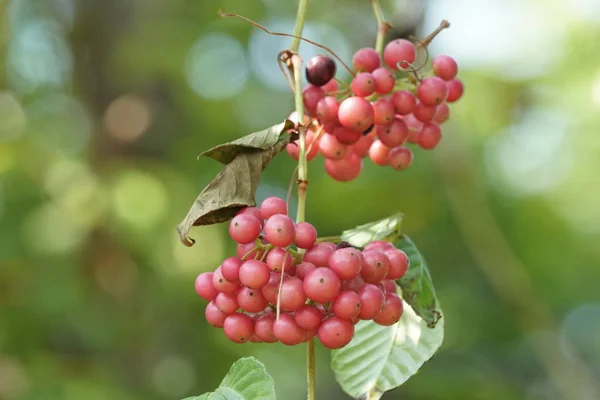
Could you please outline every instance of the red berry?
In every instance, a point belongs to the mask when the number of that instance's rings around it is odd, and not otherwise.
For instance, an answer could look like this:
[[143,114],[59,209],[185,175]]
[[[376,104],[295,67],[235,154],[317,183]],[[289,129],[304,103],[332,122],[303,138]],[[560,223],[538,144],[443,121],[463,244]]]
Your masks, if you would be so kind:
[[372,161],[376,164],[380,166],[385,166],[389,164],[389,158],[390,148],[384,145],[380,140],[376,140],[372,145],[369,151],[369,156]]
[[234,217],[231,221],[229,227],[229,233],[232,239],[237,242],[243,244],[247,244],[255,241],[258,237],[261,231],[261,224],[259,220],[250,214],[241,214]]
[[372,74],[375,84],[375,91],[380,94],[387,94],[392,92],[394,88],[396,80],[392,72],[386,68],[381,67],[374,70]]
[[230,293],[220,293],[215,297],[214,303],[220,311],[227,315],[236,312],[239,307],[237,302],[237,298],[236,294]]
[[295,238],[294,243],[298,248],[303,249],[307,249],[313,246],[317,238],[317,232],[313,225],[307,222],[301,222],[295,225]]
[[349,280],[359,275],[362,268],[362,259],[359,255],[361,251],[351,247],[338,249],[331,254],[328,259],[328,267],[335,272],[340,279],[345,280]]
[[366,97],[374,93],[375,89],[375,82],[373,77],[371,73],[367,72],[361,72],[356,75],[353,79],[351,83],[351,88],[353,92],[356,96],[362,97]]
[[221,271],[221,267],[218,267],[213,274],[213,285],[216,290],[220,292],[228,293],[232,293],[239,289],[240,283],[238,282],[231,282],[226,280],[223,276]]
[[208,301],[214,300],[218,293],[218,292],[213,285],[213,272],[206,272],[199,274],[195,281],[195,289],[197,294],[201,297]]
[[306,304],[301,307],[301,308],[296,311],[294,317],[296,322],[302,329],[309,330],[317,329],[321,323],[323,317],[321,313],[315,306]]
[[258,219],[261,224],[261,229],[264,224],[264,217],[263,215],[258,208],[254,207],[246,207],[239,210],[236,214],[236,216],[242,214],[248,214],[253,216]]
[[272,196],[262,201],[260,206],[260,210],[263,215],[265,219],[268,219],[274,215],[280,214],[287,215],[288,211],[286,202],[282,199],[278,197]]
[[352,60],[353,64],[354,70],[358,72],[371,72],[380,67],[381,63],[379,56],[375,49],[371,48],[360,48],[354,55]]
[[254,328],[256,336],[261,340],[266,343],[275,343],[277,340],[273,333],[273,326],[275,319],[275,314],[271,313],[260,315],[255,322],[255,326]]
[[364,131],[372,125],[374,111],[369,101],[361,97],[354,96],[346,99],[341,102],[338,112],[338,118],[342,126],[353,131],[362,133]]
[[293,263],[293,259],[290,253],[284,249],[280,248],[276,248],[271,250],[268,254],[266,259],[266,263],[268,267],[271,271],[278,272],[284,271],[289,273],[289,270]]
[[295,311],[299,309],[305,304],[306,300],[306,295],[303,288],[303,281],[296,277],[289,277],[286,279],[284,279],[281,290],[280,301],[280,305],[282,310],[291,312]]
[[385,297],[382,291],[375,285],[366,283],[362,288],[358,290],[358,294],[361,301],[361,310],[359,314],[359,318],[363,320],[369,320],[375,318],[381,311],[385,301]]
[[373,319],[378,325],[389,326],[396,324],[402,316],[403,312],[403,305],[402,301],[399,296],[394,293],[388,293],[385,299],[383,307],[379,315]]
[[417,137],[417,142],[422,149],[429,150],[435,148],[439,143],[441,139],[441,128],[436,124],[432,122],[425,124],[422,129],[419,133]]
[[441,124],[445,122],[449,119],[450,109],[449,111],[449,106],[444,102],[437,106],[436,111],[434,115],[433,120],[439,124]]
[[277,214],[268,219],[265,224],[264,231],[266,239],[273,245],[277,247],[286,247],[293,243],[295,236],[295,226],[293,220],[286,215],[281,214]]
[[349,290],[357,292],[359,289],[363,287],[365,283],[363,278],[360,275],[350,280],[343,281],[342,284],[342,290],[347,291],[345,290]]
[[238,304],[241,309],[247,312],[256,313],[262,311],[267,307],[269,302],[265,299],[260,289],[252,289],[247,287],[243,287],[238,291],[236,300]]
[[390,264],[389,260],[383,251],[374,249],[363,251],[363,255],[365,260],[360,274],[367,283],[377,283],[386,278],[389,271]]
[[388,126],[382,125],[378,126],[376,133],[378,138],[385,146],[390,147],[395,147],[400,145],[404,143],[407,138],[409,133],[408,128],[405,123],[401,118],[394,118],[392,122]]
[[307,81],[312,84],[318,86],[323,86],[335,76],[336,68],[335,62],[329,57],[325,55],[316,55],[309,60],[306,64],[306,70],[305,70]]
[[417,89],[417,96],[422,104],[429,107],[433,107],[438,105],[445,101],[448,94],[448,90],[445,82],[440,78],[435,76],[426,78],[420,83]]
[[317,333],[319,339],[326,348],[333,349],[338,349],[350,343],[354,334],[354,325],[349,321],[334,316],[326,319],[321,323]]
[[354,153],[348,153],[345,158],[339,160],[325,159],[325,168],[330,177],[338,181],[343,182],[351,181],[355,179],[359,176],[363,166],[362,160]]
[[338,141],[343,144],[350,145],[356,143],[360,140],[362,136],[362,132],[350,130],[341,126],[337,126],[332,132],[332,135],[335,136]]
[[401,90],[394,93],[391,98],[391,101],[394,106],[396,113],[403,115],[407,115],[413,112],[416,106],[416,99],[414,95],[410,92],[405,90]]
[[305,331],[298,325],[293,317],[286,313],[280,315],[279,319],[274,321],[273,328],[273,333],[276,339],[282,343],[286,345],[291,346],[301,343],[305,335]]
[[404,39],[397,39],[387,44],[384,49],[383,58],[386,65],[393,70],[400,68],[405,69],[416,60],[416,50],[413,43]]
[[422,103],[419,102],[415,108],[414,112],[413,110],[413,114],[416,118],[416,119],[422,122],[428,122],[432,120],[434,115],[435,115],[436,110],[436,106],[432,107],[427,106]]
[[325,243],[318,243],[312,247],[304,254],[303,261],[311,263],[317,267],[327,267],[330,254],[334,251],[335,247],[331,248],[330,246]]
[[325,91],[320,87],[308,84],[308,86],[304,88],[303,93],[303,100],[305,107],[306,111],[312,116],[316,116],[316,108],[318,101],[325,97]]
[[303,262],[297,265],[296,275],[299,279],[304,280],[307,275],[311,272],[316,269],[315,265],[309,262],[303,261]]
[[239,270],[239,278],[241,283],[245,286],[255,289],[260,289],[265,286],[268,282],[270,277],[270,271],[266,263],[259,260],[250,259],[244,262],[241,266]]
[[458,72],[458,66],[456,62],[452,57],[445,55],[439,55],[434,57],[432,63],[432,68],[435,75],[446,81],[451,80],[455,78]]
[[316,106],[316,116],[319,121],[323,124],[336,123],[338,119],[338,115],[339,103],[335,97],[331,96],[327,96],[319,100]]
[[337,275],[330,269],[321,267],[314,270],[305,277],[303,284],[304,291],[308,298],[318,303],[326,303],[331,301],[339,294],[341,287],[341,282]]
[[[307,151],[307,161],[311,161],[317,156],[319,152],[318,139],[313,131],[309,130],[306,133],[305,142]],[[299,139],[289,143],[286,147],[287,152],[294,160],[298,161],[299,157]],[[315,139],[317,140],[315,143]]]
[[[268,302],[272,304],[276,304],[277,300],[277,296],[281,279],[281,273],[271,273],[268,283],[261,290],[263,296]],[[290,277],[286,274],[284,274],[284,281]]]
[[236,247],[236,255],[240,260],[244,260],[254,258],[260,258],[264,254],[264,250],[257,250],[255,243],[244,244],[246,245],[238,244]]
[[215,304],[212,300],[207,306],[205,310],[205,317],[208,323],[213,326],[218,328],[222,328],[227,315],[222,312]]
[[349,150],[349,146],[340,142],[334,135],[329,134],[325,133],[321,138],[319,142],[319,149],[325,158],[330,159],[337,160],[341,159],[345,157]]
[[448,91],[448,95],[446,99],[447,102],[451,103],[455,102],[462,97],[464,89],[462,81],[458,79],[453,79],[446,83]]
[[254,320],[248,315],[240,313],[235,313],[226,317],[224,324],[224,331],[227,337],[232,341],[238,343],[245,343],[251,338],[254,333]]
[[375,139],[375,134],[369,134],[367,135],[363,135],[356,144],[351,145],[350,150],[361,158],[363,158],[367,156],[370,148],[373,143]]
[[340,318],[344,319],[349,320],[356,318],[360,314],[361,308],[361,304],[360,297],[357,293],[353,291],[348,290],[340,292],[338,296],[334,300],[332,304],[332,310],[334,314]]
[[385,251],[389,249],[393,249],[395,248],[393,244],[387,241],[381,240],[378,240],[371,242],[366,245],[363,250],[365,251],[375,249],[383,251]]
[[405,252],[401,250],[393,248],[384,251],[390,262],[390,268],[388,274],[387,279],[391,279],[395,280],[403,277],[407,271],[409,267],[409,260]]
[[389,164],[393,169],[398,170],[403,170],[409,167],[412,162],[413,154],[408,148],[400,146],[395,148],[390,151],[388,156]]
[[323,84],[322,88],[327,94],[335,92],[339,90],[339,85],[336,80],[335,78],[333,79],[332,79],[324,85]]
[[381,98],[372,103],[374,112],[373,119],[373,124],[378,125],[385,125],[389,124],[393,121],[395,112],[394,107],[388,100]]
[[397,292],[397,288],[396,284],[393,279],[389,279],[389,278],[384,280],[379,283],[380,287],[384,293],[385,294],[391,293],[395,293]]

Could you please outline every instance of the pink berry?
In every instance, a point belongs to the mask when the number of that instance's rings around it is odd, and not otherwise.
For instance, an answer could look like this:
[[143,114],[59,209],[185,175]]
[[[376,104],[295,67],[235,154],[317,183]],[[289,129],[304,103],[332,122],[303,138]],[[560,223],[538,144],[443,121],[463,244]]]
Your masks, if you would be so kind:
[[354,55],[352,60],[353,64],[354,70],[358,72],[371,72],[380,67],[381,63],[379,55],[374,48],[360,48]]
[[425,124],[422,129],[419,133],[417,137],[417,141],[420,147],[426,150],[434,149],[439,143],[441,139],[441,130],[438,124],[431,122]]
[[351,181],[357,178],[362,170],[363,166],[362,160],[354,153],[348,153],[345,158],[339,160],[325,159],[325,169],[329,176],[338,181],[343,182]]
[[415,108],[413,112],[413,114],[416,118],[418,120],[422,122],[430,122],[435,114],[436,110],[435,106],[431,107],[427,106],[420,102],[419,102]]
[[315,306],[306,304],[296,311],[294,317],[297,324],[303,329],[308,330],[312,330],[318,328],[321,322],[323,317],[321,313]]
[[268,306],[268,302],[263,295],[261,289],[253,289],[246,287],[242,287],[237,293],[236,299],[238,304],[241,309],[247,312],[256,313],[264,310]]
[[195,281],[195,289],[197,294],[201,297],[208,301],[214,300],[218,293],[218,292],[213,285],[213,272],[206,272],[199,274]]
[[322,267],[314,270],[305,277],[303,284],[304,291],[308,298],[318,303],[326,303],[331,301],[339,294],[341,287],[341,282],[335,272],[327,268],[323,268]]
[[409,260],[405,252],[401,250],[394,248],[384,250],[384,251],[390,262],[390,268],[387,277],[387,279],[397,280],[403,277],[407,271],[409,267]]
[[324,85],[323,84],[322,88],[327,94],[335,92],[339,90],[339,85],[335,78],[333,79],[332,79]]
[[295,229],[296,231],[294,243],[298,248],[303,249],[309,249],[314,245],[317,238],[317,232],[314,226],[307,222],[301,222],[295,225]]
[[353,291],[356,292],[361,288],[363,287],[365,283],[363,278],[360,275],[350,280],[343,281],[342,284],[342,290],[346,291],[347,290]]
[[420,83],[417,89],[417,96],[422,104],[427,106],[432,107],[436,106],[446,100],[448,94],[448,90],[445,81],[438,77],[435,76],[426,78]]
[[360,138],[358,142],[350,146],[350,150],[354,153],[361,158],[363,158],[367,156],[371,146],[375,140],[375,134],[367,134],[369,135],[364,135]]
[[360,296],[354,291],[347,290],[339,293],[337,297],[333,300],[332,309],[333,313],[340,318],[344,319],[349,320],[356,318],[360,313],[362,305],[360,300]]
[[293,259],[290,253],[284,249],[280,248],[276,248],[271,250],[268,254],[266,259],[266,263],[268,267],[271,271],[277,272],[281,272],[283,270],[288,273],[293,261]]
[[339,103],[335,97],[331,96],[327,96],[319,100],[316,106],[316,116],[319,121],[323,124],[332,123],[336,123],[338,118]]
[[386,295],[389,293],[396,293],[397,291],[397,287],[395,282],[391,279],[389,279],[389,273],[388,275],[388,279],[386,279],[382,281],[378,284],[379,286]]
[[240,313],[235,313],[226,317],[224,324],[224,331],[227,337],[232,341],[238,343],[245,343],[251,338],[254,333],[254,320],[248,315]]
[[446,99],[447,102],[451,103],[455,102],[462,97],[464,91],[464,87],[462,81],[458,79],[452,79],[446,83],[448,91],[448,95]]
[[362,268],[362,257],[359,256],[360,250],[350,247],[335,250],[328,258],[328,267],[335,272],[340,279],[345,280],[349,280],[359,275]]
[[266,239],[273,245],[277,247],[286,247],[293,243],[295,236],[295,226],[293,220],[286,215],[280,214],[276,214],[269,218],[265,224],[264,231]]
[[280,315],[279,319],[274,321],[273,328],[273,333],[276,339],[282,343],[286,345],[291,346],[301,343],[305,335],[305,331],[298,325],[293,317],[286,313]]
[[416,99],[414,95],[410,92],[405,90],[401,90],[396,92],[392,96],[391,101],[394,106],[396,113],[403,115],[407,115],[413,112],[416,106]]
[[389,164],[393,169],[398,170],[403,170],[409,167],[412,162],[413,156],[412,152],[408,148],[400,146],[395,148],[390,151],[388,156]]
[[390,264],[389,260],[383,251],[374,249],[371,250],[363,251],[363,255],[365,260],[360,274],[367,283],[377,283],[386,278],[389,271]]
[[231,282],[226,280],[223,276],[221,271],[221,267],[218,267],[213,274],[213,285],[216,290],[220,292],[228,293],[232,293],[239,289],[240,283],[238,282]]
[[247,244],[255,241],[258,237],[261,231],[261,224],[259,220],[250,214],[241,214],[234,217],[231,221],[229,227],[229,233],[232,239],[237,242],[243,244]]
[[266,343],[275,343],[277,340],[273,333],[273,326],[275,319],[275,314],[271,313],[260,315],[255,322],[255,326],[254,328],[256,336],[261,340]]
[[362,132],[372,125],[374,111],[372,106],[369,101],[361,97],[353,96],[342,101],[338,111],[338,118],[342,126],[348,129],[358,132]]
[[373,119],[373,124],[378,125],[387,125],[393,121],[395,112],[394,107],[388,100],[381,98],[372,103],[374,112]]
[[362,97],[366,97],[374,93],[375,89],[375,82],[373,77],[371,73],[367,72],[361,72],[356,75],[353,79],[351,83],[351,88],[353,92],[356,96]]
[[344,347],[351,341],[354,334],[354,325],[349,321],[334,316],[328,318],[321,323],[317,333],[319,339],[326,348],[333,349],[338,349]]
[[286,203],[283,199],[273,196],[267,198],[262,202],[260,206],[260,210],[263,215],[265,219],[268,219],[274,215],[280,214],[287,215],[288,211]]
[[394,88],[396,80],[392,72],[386,68],[381,67],[374,70],[372,74],[375,84],[375,91],[380,94],[387,94],[392,92]]
[[261,225],[261,230],[264,223],[264,218],[262,214],[258,208],[254,207],[246,207],[239,210],[236,214],[236,216],[242,214],[248,214],[253,216],[257,219],[258,219]]
[[205,310],[205,317],[208,323],[214,327],[221,328],[223,327],[227,314],[224,314],[215,304],[212,300],[207,306]]
[[335,249],[324,243],[318,243],[312,247],[304,254],[303,261],[311,263],[317,267],[327,267],[329,257]]
[[389,164],[389,158],[390,148],[384,145],[380,140],[376,140],[372,145],[369,151],[369,156],[372,161],[376,164],[380,166],[385,166]]
[[303,100],[305,107],[306,111],[312,116],[316,116],[316,108],[318,101],[325,97],[325,91],[320,87],[309,84],[304,88],[303,93]]
[[296,273],[296,277],[302,280],[304,280],[307,275],[311,272],[316,269],[315,265],[309,262],[305,261],[303,261],[303,262],[297,265]]
[[239,278],[241,283],[245,286],[255,289],[260,289],[268,283],[270,275],[270,271],[266,263],[259,260],[250,259],[246,261],[240,266],[239,273]]
[[[315,134],[312,130],[308,130],[306,134],[305,140],[307,152],[307,161],[311,161],[318,155],[319,151],[318,143],[319,139],[317,138]],[[286,151],[294,160],[298,161],[299,157],[299,139],[289,143],[286,147]]]
[[240,260],[244,260],[254,258],[260,258],[264,254],[264,250],[257,250],[255,243],[249,243],[244,245],[239,243],[236,247],[236,255]]
[[[281,273],[271,273],[268,283],[261,290],[263,296],[268,302],[272,304],[276,304],[277,300],[277,296],[281,279]],[[284,281],[290,277],[286,274],[284,274]]]
[[394,118],[392,122],[388,126],[382,125],[378,125],[376,133],[378,138],[385,146],[390,147],[395,147],[400,145],[404,143],[408,136],[409,132],[407,127],[405,123],[402,119],[398,118]]
[[383,58],[386,65],[393,70],[400,68],[405,69],[416,60],[416,50],[413,43],[404,39],[397,39],[387,44],[384,49]]
[[449,106],[444,102],[437,106],[436,111],[434,115],[433,120],[439,124],[441,124],[445,122],[449,119],[450,109],[449,111]]
[[237,301],[237,295],[233,293],[220,293],[215,297],[214,303],[221,312],[228,315],[236,312],[239,307]]
[[319,142],[319,149],[325,158],[330,159],[337,160],[341,159],[345,157],[349,150],[348,145],[341,143],[334,135],[328,134],[324,134]]
[[452,57],[445,55],[439,55],[433,58],[432,64],[432,68],[435,75],[446,81],[449,81],[455,78],[458,73],[458,66],[456,62]]
[[383,307],[379,315],[373,319],[378,325],[389,326],[396,324],[400,319],[403,313],[403,305],[402,301],[399,296],[394,293],[388,293],[385,299]]
[[361,301],[361,310],[359,314],[359,318],[363,320],[370,320],[376,317],[381,311],[385,301],[385,297],[382,291],[375,285],[366,283],[362,288],[358,290],[358,294]]
[[362,132],[358,131],[355,131],[339,126],[332,131],[332,135],[342,144],[350,145],[358,142],[362,136]]
[[383,240],[377,240],[369,243],[365,246],[363,250],[365,251],[375,249],[383,251],[385,251],[389,249],[393,249],[395,248],[393,244],[387,241]]
[[281,309],[285,311],[293,312],[299,309],[305,304],[307,297],[304,291],[303,286],[303,281],[297,277],[288,277],[286,280],[285,278],[281,288],[280,303]]

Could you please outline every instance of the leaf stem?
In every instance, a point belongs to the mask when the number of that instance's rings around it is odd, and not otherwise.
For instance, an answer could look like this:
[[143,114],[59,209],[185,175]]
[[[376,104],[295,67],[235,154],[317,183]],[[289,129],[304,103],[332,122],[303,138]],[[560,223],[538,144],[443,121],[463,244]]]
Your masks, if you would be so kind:
[[392,26],[384,20],[382,9],[379,0],[371,0],[373,11],[375,15],[377,22],[378,28],[376,40],[376,44],[375,48],[378,54],[382,56],[385,38],[388,31]]

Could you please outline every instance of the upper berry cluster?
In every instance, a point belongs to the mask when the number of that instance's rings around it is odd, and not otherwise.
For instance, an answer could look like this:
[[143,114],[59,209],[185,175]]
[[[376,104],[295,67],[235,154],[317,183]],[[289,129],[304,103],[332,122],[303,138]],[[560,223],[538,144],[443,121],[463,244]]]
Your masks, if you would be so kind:
[[[355,75],[349,85],[335,79],[336,63],[327,55],[318,55],[310,59],[304,67],[308,84],[303,91],[303,101],[307,114],[304,123],[310,127],[306,137],[308,149],[307,159],[312,161],[320,152],[325,158],[325,169],[332,178],[339,181],[351,181],[359,175],[363,167],[362,158],[368,156],[375,164],[401,170],[406,169],[412,162],[413,154],[406,144],[416,144],[423,149],[430,150],[437,146],[442,136],[440,125],[449,119],[450,110],[448,104],[456,101],[463,95],[463,83],[457,78],[458,65],[452,57],[445,55],[436,56],[432,62],[432,71],[425,77],[420,77],[413,65],[417,57],[417,46],[404,38],[388,42],[381,57],[374,48],[362,48],[355,53],[352,60]],[[293,158],[298,159],[298,147],[295,141],[286,146],[288,152]],[[295,111],[288,119],[298,123]]]

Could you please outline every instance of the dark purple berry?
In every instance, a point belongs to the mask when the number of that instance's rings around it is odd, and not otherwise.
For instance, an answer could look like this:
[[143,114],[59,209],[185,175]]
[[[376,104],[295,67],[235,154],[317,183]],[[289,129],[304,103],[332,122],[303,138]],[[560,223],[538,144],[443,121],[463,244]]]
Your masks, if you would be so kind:
[[323,55],[316,55],[309,60],[306,64],[306,77],[308,82],[316,86],[322,86],[329,82],[335,75],[336,69],[336,64],[330,57]]

